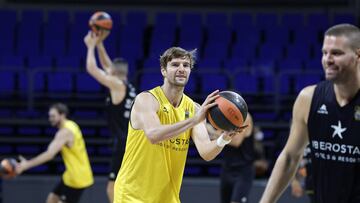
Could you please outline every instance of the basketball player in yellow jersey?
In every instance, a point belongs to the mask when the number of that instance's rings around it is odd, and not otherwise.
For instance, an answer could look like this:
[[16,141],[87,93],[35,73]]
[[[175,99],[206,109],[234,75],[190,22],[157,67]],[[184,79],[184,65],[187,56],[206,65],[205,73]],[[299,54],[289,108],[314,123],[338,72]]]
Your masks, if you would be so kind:
[[201,106],[196,104],[187,96],[183,92],[189,78],[194,62],[194,51],[190,52],[178,47],[172,47],[164,52],[160,59],[161,73],[164,78],[163,85],[141,93],[136,98],[131,113],[128,131],[128,137],[126,145],[126,149],[121,168],[116,180],[114,189],[115,193],[114,199],[114,203],[176,203],[180,202],[179,196],[189,143],[190,136],[192,138],[200,155],[204,160],[209,161],[213,159],[220,153],[224,146],[230,142],[232,136],[237,132],[225,132],[216,140],[210,141],[208,133],[205,125],[205,117],[208,109],[216,105],[212,102],[218,97],[218,91],[215,91],[209,95]]
[[17,167],[17,175],[29,169],[42,164],[53,159],[57,153],[61,151],[61,153],[66,169],[62,176],[62,180],[48,196],[46,203],[74,203],[78,202],[84,189],[85,189],[93,184],[94,180],[85,145],[81,131],[78,125],[74,122],[66,118],[68,111],[67,106],[61,103],[58,103],[51,106],[49,112],[49,120],[52,126],[59,128],[54,138],[49,145],[47,150],[29,161],[22,157],[20,157],[20,162]]

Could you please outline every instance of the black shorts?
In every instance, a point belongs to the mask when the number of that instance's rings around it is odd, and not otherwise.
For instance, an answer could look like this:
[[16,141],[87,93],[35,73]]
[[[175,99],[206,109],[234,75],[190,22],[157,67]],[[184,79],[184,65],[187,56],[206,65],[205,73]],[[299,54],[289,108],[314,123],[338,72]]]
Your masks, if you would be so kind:
[[248,199],[250,191],[254,177],[254,169],[252,165],[247,166],[228,169],[223,167],[223,169],[221,175],[221,199],[222,203],[236,202],[243,203],[248,202]]
[[53,191],[53,193],[57,195],[60,199],[62,202],[69,203],[78,203],[85,188],[80,189],[68,187],[64,183],[62,179],[56,186]]
[[111,161],[111,167],[110,172],[108,178],[111,181],[115,181],[118,173],[120,169],[124,155],[125,151],[126,143],[126,138],[122,138],[120,139],[114,139],[112,156]]

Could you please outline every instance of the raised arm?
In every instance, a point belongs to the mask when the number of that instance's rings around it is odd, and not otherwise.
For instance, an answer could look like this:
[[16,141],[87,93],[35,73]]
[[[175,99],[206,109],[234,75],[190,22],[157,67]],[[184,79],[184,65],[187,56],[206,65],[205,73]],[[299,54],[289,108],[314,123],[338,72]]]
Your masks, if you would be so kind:
[[56,134],[54,138],[50,143],[46,151],[33,158],[29,160],[27,160],[24,158],[20,156],[20,162],[16,170],[17,170],[17,174],[21,174],[22,172],[42,164],[51,160],[57,155],[63,146],[72,140],[73,135],[72,134],[69,130],[65,129],[60,129]]
[[123,86],[123,82],[106,73],[106,72],[98,67],[96,62],[95,53],[95,47],[98,40],[98,36],[90,32],[85,36],[84,41],[87,47],[87,51],[86,66],[87,72],[100,83],[110,89],[112,89],[118,86],[120,87]]
[[100,62],[100,63],[102,67],[105,71],[109,71],[110,67],[112,66],[112,62],[107,52],[103,42],[107,38],[110,33],[109,31],[105,30],[101,30],[99,33],[99,38],[98,42],[96,46]]
[[279,156],[277,160],[266,188],[264,193],[260,202],[263,203],[271,203],[276,202],[287,186],[294,175],[298,166],[298,164],[303,154],[304,149],[308,142],[308,136],[307,123],[308,115],[310,110],[311,102],[315,86],[310,86],[303,89],[300,93],[295,102],[293,109],[293,118],[291,126],[290,133],[288,140],[283,150]]
[[205,114],[208,108],[209,108],[217,104],[212,102],[218,97],[217,95],[218,91],[215,91],[208,96],[204,103],[201,111],[191,118],[172,124],[166,125],[162,125],[157,115],[157,112],[159,108],[159,103],[151,93],[146,92],[139,94],[136,98],[131,114],[131,123],[135,129],[140,129],[144,130],[145,134],[151,143],[155,144],[164,140],[166,140],[176,136],[190,128],[194,127],[197,124],[205,119]]

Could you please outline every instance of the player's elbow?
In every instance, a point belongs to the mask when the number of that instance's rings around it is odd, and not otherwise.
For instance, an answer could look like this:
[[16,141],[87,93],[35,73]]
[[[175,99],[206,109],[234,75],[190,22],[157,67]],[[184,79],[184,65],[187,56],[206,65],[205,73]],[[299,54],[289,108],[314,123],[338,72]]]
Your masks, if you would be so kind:
[[200,153],[200,155],[202,158],[204,160],[208,162],[214,160],[215,156],[211,156],[210,154]]
[[156,144],[160,142],[161,140],[160,141],[159,136],[155,136],[157,135],[154,131],[150,130],[146,131],[145,129],[145,134],[147,138],[150,142],[152,144]]

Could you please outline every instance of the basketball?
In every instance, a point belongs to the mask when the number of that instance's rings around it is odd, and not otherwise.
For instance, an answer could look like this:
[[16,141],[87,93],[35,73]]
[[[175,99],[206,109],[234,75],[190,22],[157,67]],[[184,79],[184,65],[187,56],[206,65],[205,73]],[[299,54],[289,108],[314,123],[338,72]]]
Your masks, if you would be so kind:
[[15,159],[11,158],[6,158],[2,160],[0,164],[0,177],[8,178],[12,178],[16,176],[16,169],[17,161]]
[[91,17],[89,21],[89,25],[92,31],[96,33],[100,30],[102,29],[106,30],[110,30],[112,29],[112,25],[113,23],[111,17],[108,13],[101,11],[97,11],[99,12],[95,12]]
[[211,125],[218,130],[230,131],[243,126],[245,120],[246,120],[248,109],[247,105],[244,99],[238,94],[232,91],[223,91],[219,93],[220,97],[215,100],[218,105],[208,110],[207,118]]

